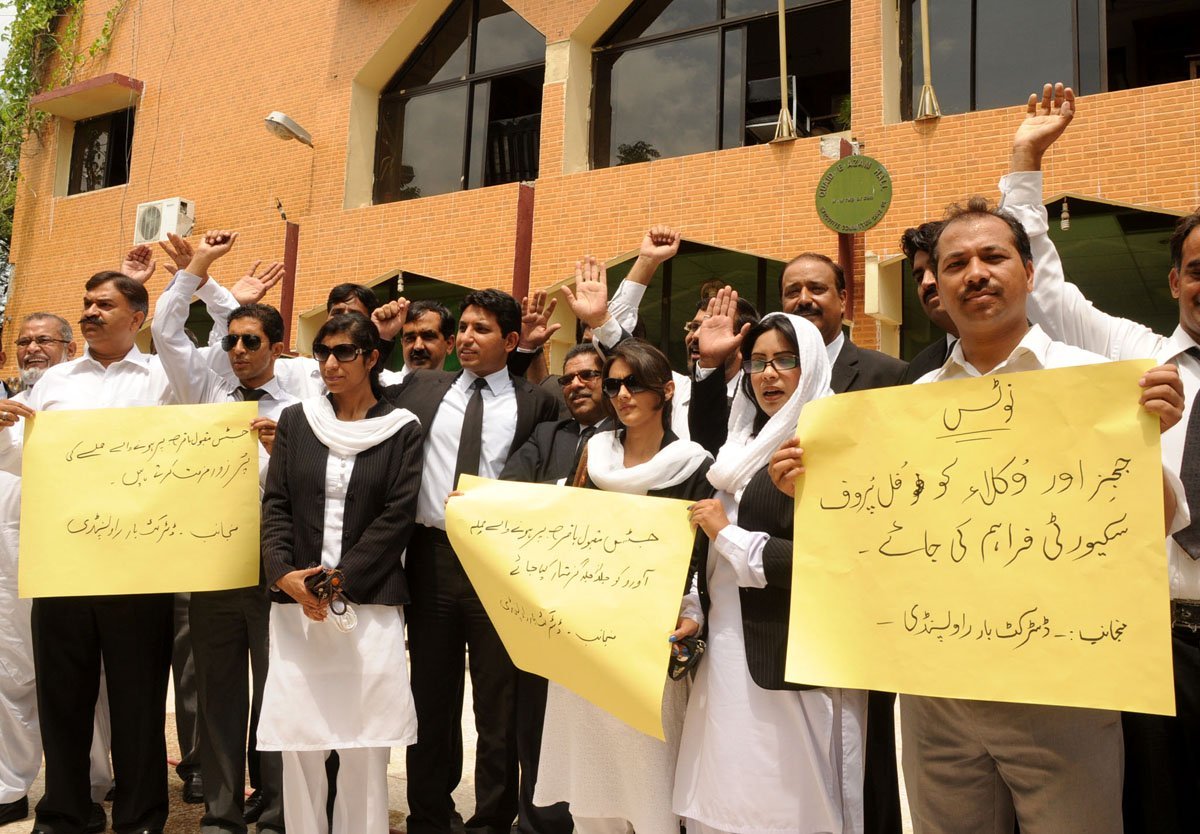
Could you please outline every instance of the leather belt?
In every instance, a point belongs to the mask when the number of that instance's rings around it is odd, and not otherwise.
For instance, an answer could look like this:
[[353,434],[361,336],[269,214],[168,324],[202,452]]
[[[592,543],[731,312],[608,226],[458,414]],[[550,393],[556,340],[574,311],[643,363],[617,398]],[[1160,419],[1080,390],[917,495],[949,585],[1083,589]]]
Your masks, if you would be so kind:
[[1171,600],[1172,627],[1194,632],[1200,632],[1200,600]]

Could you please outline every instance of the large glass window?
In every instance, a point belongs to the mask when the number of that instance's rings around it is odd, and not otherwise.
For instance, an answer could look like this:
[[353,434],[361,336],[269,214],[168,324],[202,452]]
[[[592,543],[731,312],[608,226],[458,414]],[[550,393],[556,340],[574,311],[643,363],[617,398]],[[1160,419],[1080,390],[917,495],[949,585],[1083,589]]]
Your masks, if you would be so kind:
[[461,0],[452,6],[380,95],[375,161],[374,202],[380,203],[537,178],[545,46],[545,37],[500,0]]
[[[1200,50],[1195,34],[1200,30],[1200,10],[1196,3],[1179,0],[1140,0],[1134,3],[1111,0],[928,0],[932,79],[943,114],[1017,105],[1047,81],[1063,81],[1083,95],[1195,78],[1194,60]],[[901,0],[901,48],[905,76],[901,104],[905,118],[911,118],[923,84],[920,0]]]
[[[777,0],[643,0],[634,4],[602,40],[596,57],[592,157],[594,167],[607,167],[765,142],[773,138],[781,106]],[[787,0],[787,99],[800,135],[819,135],[847,127],[850,80],[850,5],[848,0]]]
[[68,180],[68,194],[78,194],[127,183],[128,179],[134,116],[134,109],[129,109],[75,122]]

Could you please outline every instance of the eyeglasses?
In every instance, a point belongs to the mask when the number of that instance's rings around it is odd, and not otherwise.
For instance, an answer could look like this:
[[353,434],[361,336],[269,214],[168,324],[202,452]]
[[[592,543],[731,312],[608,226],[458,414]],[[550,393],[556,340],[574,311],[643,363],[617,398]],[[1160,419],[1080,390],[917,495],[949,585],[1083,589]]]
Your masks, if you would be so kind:
[[248,351],[257,351],[262,345],[262,337],[254,334],[230,334],[223,337],[220,343],[222,348],[226,352],[230,352],[235,348],[240,340]]
[[769,365],[777,372],[791,370],[797,368],[800,364],[798,356],[791,354],[781,354],[770,360],[754,359],[745,360],[742,364],[743,371],[752,375],[763,373]]
[[313,345],[312,350],[313,357],[318,363],[323,364],[328,360],[331,355],[340,363],[350,362],[360,355],[366,353],[365,349],[346,343],[340,344],[332,347],[319,343]]
[[601,377],[602,375],[601,371],[591,369],[570,373],[566,373],[557,378],[560,386],[565,387],[573,382],[576,377],[585,383],[588,383]]
[[614,398],[618,396],[623,386],[632,396],[650,389],[649,387],[637,381],[635,376],[631,375],[622,378],[612,377],[607,378],[603,381],[602,388],[603,394],[609,398]]
[[18,348],[27,348],[32,344],[36,343],[39,347],[47,347],[54,343],[68,344],[69,340],[55,338],[47,336],[38,336],[36,337],[24,337],[17,339],[15,343]]

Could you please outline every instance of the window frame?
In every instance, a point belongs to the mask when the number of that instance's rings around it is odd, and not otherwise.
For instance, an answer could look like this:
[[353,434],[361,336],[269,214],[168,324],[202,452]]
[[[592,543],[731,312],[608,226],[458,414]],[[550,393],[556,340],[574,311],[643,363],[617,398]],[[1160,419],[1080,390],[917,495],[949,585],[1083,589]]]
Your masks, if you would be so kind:
[[[467,88],[466,111],[462,141],[462,163],[460,167],[460,185],[458,189],[440,193],[446,194],[486,187],[483,182],[473,186],[470,181],[476,150],[472,146],[476,105],[476,91],[478,86],[503,78],[519,75],[541,68],[544,80],[545,56],[544,50],[540,59],[480,72],[475,72],[480,0],[456,0],[449,5],[435,24],[380,91],[375,105],[377,114],[381,114],[385,103],[398,103],[460,87]],[[397,81],[408,72],[430,44],[439,37],[463,3],[468,5],[467,43],[468,57],[466,74],[419,86],[403,88],[393,88]],[[387,205],[378,199],[379,163],[384,131],[381,118],[376,130],[372,179],[372,205]],[[486,134],[483,138],[485,147],[479,153],[486,153]],[[388,202],[404,202],[403,198]],[[510,12],[521,15],[509,6]]]
[[[718,38],[718,83],[715,93],[717,101],[714,146],[702,153],[745,147],[745,143],[727,149],[723,144],[725,125],[725,104],[724,89],[727,79],[727,30],[743,28],[752,23],[777,19],[778,11],[755,12],[726,18],[726,0],[721,0],[716,20],[638,38],[606,42],[624,27],[637,12],[641,4],[640,0],[630,4],[593,47],[592,68],[594,81],[590,100],[589,161],[591,170],[619,167],[611,162],[611,147],[607,147],[606,159],[601,162],[599,151],[611,143],[611,106],[601,111],[602,91],[611,103],[611,67],[620,55],[641,48],[651,47],[715,31]],[[785,10],[785,14],[843,3],[847,0],[810,0],[802,5]],[[741,74],[743,87],[746,83],[748,50],[743,48]],[[606,114],[606,137],[600,141],[599,119],[602,112]],[[606,69],[600,65],[612,54],[611,62]],[[744,100],[742,126],[745,132]]]
[[[127,185],[129,181],[136,121],[136,105],[100,114],[75,121],[71,127],[71,146],[67,161],[66,189],[64,196],[76,196]],[[82,159],[78,158],[77,152],[83,150],[80,146],[81,138],[80,127],[86,127],[107,121],[108,139],[102,185],[86,189],[75,187],[82,178]],[[124,124],[124,178],[119,182],[112,182],[113,163],[117,155],[113,153],[113,135],[118,124]]]

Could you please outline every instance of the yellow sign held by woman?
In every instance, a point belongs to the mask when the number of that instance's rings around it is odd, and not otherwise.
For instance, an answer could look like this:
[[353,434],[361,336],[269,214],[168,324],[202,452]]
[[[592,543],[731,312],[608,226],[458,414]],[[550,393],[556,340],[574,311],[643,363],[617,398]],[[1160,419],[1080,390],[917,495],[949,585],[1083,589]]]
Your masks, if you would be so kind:
[[667,638],[675,629],[694,541],[685,501],[576,488],[488,480],[464,475],[458,487],[465,493],[447,502],[447,533],[477,594],[516,666],[564,686],[642,732],[662,740],[661,706],[670,652]]
[[258,440],[248,426],[257,413],[255,402],[222,404],[40,412],[26,423],[22,473],[23,481],[18,588],[21,597],[165,593],[230,589],[255,585],[259,579]]

